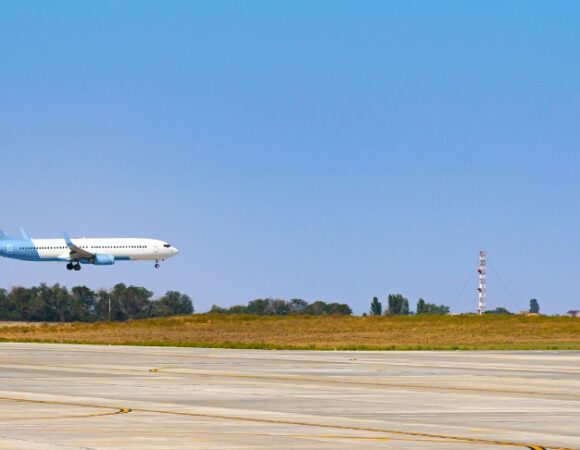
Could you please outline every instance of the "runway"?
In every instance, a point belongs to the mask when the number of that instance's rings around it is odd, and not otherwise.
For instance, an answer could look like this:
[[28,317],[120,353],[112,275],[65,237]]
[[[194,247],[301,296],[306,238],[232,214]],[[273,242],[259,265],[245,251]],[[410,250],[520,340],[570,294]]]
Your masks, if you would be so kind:
[[474,450],[479,449],[580,449],[580,352],[338,352],[278,351],[1,343],[0,348],[0,449],[378,449]]

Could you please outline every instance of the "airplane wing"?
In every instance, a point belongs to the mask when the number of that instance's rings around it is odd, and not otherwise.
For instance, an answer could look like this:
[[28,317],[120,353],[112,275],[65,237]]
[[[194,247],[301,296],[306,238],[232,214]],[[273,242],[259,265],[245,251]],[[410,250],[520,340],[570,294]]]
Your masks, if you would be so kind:
[[67,245],[70,251],[70,260],[80,260],[84,258],[93,258],[95,255],[92,253],[80,248],[74,244],[70,238],[67,233],[63,233],[64,238]]

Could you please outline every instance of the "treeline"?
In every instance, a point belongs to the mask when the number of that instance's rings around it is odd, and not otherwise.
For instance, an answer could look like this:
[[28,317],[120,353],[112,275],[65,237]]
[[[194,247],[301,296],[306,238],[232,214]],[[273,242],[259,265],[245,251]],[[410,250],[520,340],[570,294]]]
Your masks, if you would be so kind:
[[[387,306],[384,312],[385,315],[404,315],[415,314],[410,309],[409,300],[400,294],[389,294],[387,298]],[[435,304],[426,302],[424,299],[420,298],[417,303],[416,308],[416,314],[443,315],[448,314],[450,310],[449,306]],[[383,308],[382,304],[377,297],[373,297],[370,310],[370,315],[379,316],[383,314]]]
[[[417,303],[415,312],[411,311],[409,299],[400,294],[390,294],[387,298],[385,311],[383,313],[383,306],[377,297],[373,297],[370,307],[370,315],[378,316],[383,315],[408,315],[412,314],[423,315],[444,315],[449,314],[450,308],[445,305],[439,305],[427,302],[420,297]],[[539,314],[540,310],[540,306],[537,299],[530,299],[528,311],[523,312],[528,313]],[[494,309],[485,311],[484,314],[500,314],[509,315],[514,314],[504,307],[497,307]]]
[[310,303],[302,299],[296,299],[286,300],[280,299],[266,298],[252,300],[246,305],[236,305],[231,307],[225,308],[215,305],[212,306],[210,313],[231,314],[279,315],[352,315],[352,310],[347,304],[335,303],[328,303],[320,300]]
[[0,320],[11,321],[72,322],[90,322],[102,320],[122,321],[130,319],[136,319],[176,315],[191,314],[194,310],[191,298],[176,291],[169,291],[159,299],[153,299],[153,293],[143,287],[129,286],[121,283],[116,285],[110,290],[102,290],[94,291],[85,286],[75,286],[70,290],[58,284],[51,286],[44,284],[32,288],[15,287],[8,291],[0,288]]

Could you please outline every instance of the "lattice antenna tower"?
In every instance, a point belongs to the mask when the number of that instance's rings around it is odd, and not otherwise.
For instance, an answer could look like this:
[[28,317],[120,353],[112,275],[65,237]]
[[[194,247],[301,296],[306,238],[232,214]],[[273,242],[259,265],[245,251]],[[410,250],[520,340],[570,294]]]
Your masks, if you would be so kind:
[[477,271],[478,273],[478,289],[477,287],[478,295],[478,307],[477,312],[482,315],[485,311],[486,285],[486,267],[487,263],[486,258],[486,251],[480,251],[479,256],[479,263]]

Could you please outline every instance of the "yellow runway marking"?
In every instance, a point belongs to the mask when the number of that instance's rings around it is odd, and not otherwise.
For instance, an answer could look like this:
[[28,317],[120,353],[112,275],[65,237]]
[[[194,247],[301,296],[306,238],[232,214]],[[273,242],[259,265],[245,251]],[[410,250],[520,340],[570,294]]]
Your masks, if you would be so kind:
[[33,400],[18,398],[14,398],[0,397],[0,401],[9,401],[21,403],[29,403],[53,405],[64,406],[73,406],[98,409],[113,409],[114,411],[103,412],[99,413],[58,416],[42,417],[32,417],[9,419],[7,421],[34,420],[48,420],[61,419],[78,418],[99,417],[123,414],[127,414],[133,410],[127,408],[96,405],[88,404],[63,402],[43,400]]
[[571,448],[547,446],[543,447],[519,442],[475,438],[415,432],[400,431],[341,425],[332,425],[316,423],[270,419],[265,419],[218,415],[199,413],[192,413],[138,408],[134,408],[133,411],[140,412],[186,416],[250,422],[265,423],[269,424],[302,426],[320,428],[339,429],[353,431],[362,431],[375,433],[436,439],[442,441],[450,441],[462,443],[472,443],[477,444],[528,448],[534,450],[576,450]]
[[[233,416],[160,410],[145,408],[126,408],[104,405],[61,401],[37,400],[18,398],[0,397],[0,401],[9,401],[40,404],[84,407],[100,409],[111,409],[115,411],[81,416],[67,416],[72,417],[89,417],[111,415],[126,414],[132,411],[146,413],[174,415],[189,417],[196,417],[268,424],[279,425],[287,425],[340,430],[365,432],[415,438],[422,438],[421,441],[447,443],[451,442],[526,448],[533,450],[575,450],[570,448],[549,446],[540,446],[518,442],[486,439],[416,432],[341,425],[333,425],[298,421],[256,418]],[[327,438],[381,440],[394,440],[388,436],[352,436],[324,435],[316,436],[294,435],[298,438]],[[285,435],[292,438],[292,435]]]

